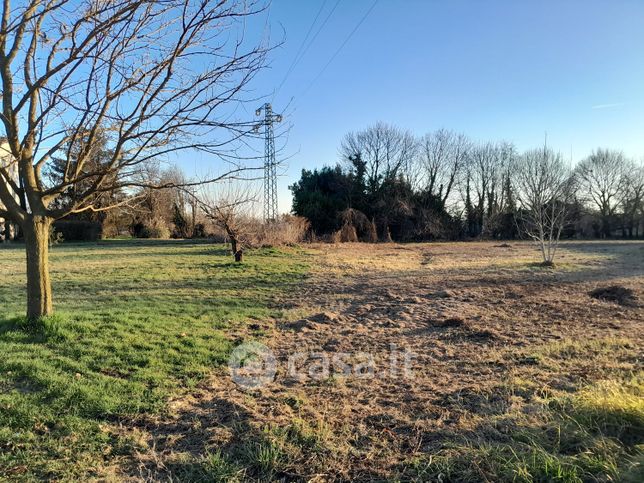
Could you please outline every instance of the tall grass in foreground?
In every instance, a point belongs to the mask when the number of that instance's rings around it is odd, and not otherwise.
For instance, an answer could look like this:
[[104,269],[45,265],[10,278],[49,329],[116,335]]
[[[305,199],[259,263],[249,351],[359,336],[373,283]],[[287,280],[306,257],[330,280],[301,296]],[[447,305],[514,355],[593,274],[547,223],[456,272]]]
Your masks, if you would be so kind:
[[403,481],[473,482],[486,481],[509,482],[561,482],[572,483],[610,481],[635,482],[644,481],[644,384],[642,378],[631,381],[607,380],[591,385],[572,395],[543,400],[539,413],[523,419],[519,417],[509,425],[514,428],[508,441],[468,442],[447,447],[437,453],[411,462],[403,471]]

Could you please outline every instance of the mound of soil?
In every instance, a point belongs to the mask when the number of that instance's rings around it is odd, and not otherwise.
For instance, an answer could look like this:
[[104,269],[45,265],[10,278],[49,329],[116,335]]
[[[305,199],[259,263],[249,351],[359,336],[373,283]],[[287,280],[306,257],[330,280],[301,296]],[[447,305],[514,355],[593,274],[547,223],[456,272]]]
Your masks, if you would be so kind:
[[466,321],[459,317],[451,317],[453,318],[448,318],[442,321],[439,325],[441,327],[467,327],[467,325]]
[[326,311],[309,317],[309,319],[315,322],[322,323],[328,323],[337,322],[340,320],[340,316],[336,313],[328,311]]
[[538,262],[530,263],[529,265],[530,267],[548,269],[552,269],[556,267],[555,263],[552,261],[541,261],[543,262]]
[[460,329],[459,333],[469,339],[475,341],[490,341],[503,338],[498,332],[492,329],[480,329],[472,326],[465,320],[459,317],[452,317],[443,320],[436,325],[442,328],[454,328]]
[[470,338],[476,340],[492,340],[501,339],[500,334],[496,331],[492,329],[484,329],[480,330],[472,330],[470,334]]
[[430,298],[450,298],[454,296],[453,292],[449,290],[441,290],[434,292],[429,295]]
[[625,306],[632,306],[636,305],[637,299],[632,289],[617,285],[612,286],[604,287],[600,287],[589,292],[589,295],[593,298],[604,301],[613,302]]

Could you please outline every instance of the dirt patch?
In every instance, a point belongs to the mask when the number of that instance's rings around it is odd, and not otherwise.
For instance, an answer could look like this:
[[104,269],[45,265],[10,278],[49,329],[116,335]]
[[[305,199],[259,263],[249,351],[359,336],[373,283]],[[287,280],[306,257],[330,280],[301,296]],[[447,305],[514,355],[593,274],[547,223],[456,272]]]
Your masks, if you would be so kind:
[[633,290],[619,285],[612,285],[614,286],[600,287],[589,292],[589,294],[592,298],[604,301],[617,303],[617,304],[625,306],[637,306],[637,298]]

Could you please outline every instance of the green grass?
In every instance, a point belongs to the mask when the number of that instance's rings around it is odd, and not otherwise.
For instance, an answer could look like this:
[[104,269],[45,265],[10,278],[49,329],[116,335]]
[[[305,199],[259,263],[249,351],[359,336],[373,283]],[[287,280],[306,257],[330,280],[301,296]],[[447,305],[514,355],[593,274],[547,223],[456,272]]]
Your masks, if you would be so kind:
[[533,356],[538,358],[542,356],[562,360],[572,360],[592,354],[596,357],[600,357],[607,356],[614,357],[616,353],[624,349],[632,348],[633,344],[630,340],[623,338],[608,337],[596,340],[570,339],[549,343],[535,349]]
[[0,320],[0,476],[30,480],[49,478],[65,479],[91,477],[95,469],[110,465],[112,459],[132,450],[132,444],[110,429],[119,418],[163,411],[169,396],[193,385],[226,360],[231,344],[225,331],[248,320],[283,316],[272,304],[273,298],[299,283],[307,270],[307,256],[300,250],[261,249],[248,253],[244,264],[235,264],[224,248],[203,243],[114,241],[83,245],[63,244],[52,249],[52,276],[56,314],[37,330],[24,326],[22,315],[25,301],[24,249],[18,246],[0,249],[0,299],[3,311]]
[[306,469],[312,473],[324,471],[332,458],[336,458],[343,453],[333,445],[334,436],[322,421],[312,425],[298,418],[294,418],[292,422],[284,426],[270,425],[245,431],[224,451],[216,449],[197,457],[186,454],[177,455],[167,466],[174,478],[184,482],[279,481],[290,474],[302,461],[306,461]]
[[516,482],[551,482],[574,483],[610,481],[642,481],[644,456],[641,437],[644,433],[644,386],[639,379],[628,381],[607,380],[590,385],[571,395],[554,397],[543,401],[540,409],[529,417],[521,416],[512,421],[504,421],[496,429],[509,427],[509,441],[469,441],[462,443],[453,442],[435,453],[408,461],[402,472],[404,481],[476,482],[481,481]]
[[246,471],[235,463],[231,462],[228,457],[224,456],[221,452],[217,451],[198,457],[192,457],[185,455],[170,463],[169,468],[176,479],[183,482],[189,482],[236,483],[244,480],[246,475]]
[[[274,302],[299,286],[316,259],[300,249],[265,249],[249,252],[243,265],[233,263],[225,248],[204,243],[116,240],[92,244],[62,244],[52,249],[52,275],[57,313],[37,328],[24,325],[24,247],[0,247],[0,356],[0,481],[117,479],[133,453],[151,451],[131,420],[142,414],[163,415],[169,398],[190,390],[216,367],[225,363],[233,343],[226,334],[250,321],[294,316],[282,312]],[[630,360],[638,350],[637,341],[609,336],[599,339],[572,338],[508,351],[507,361],[520,360],[519,370],[500,385],[487,387],[490,397],[503,390],[514,404],[506,412],[463,419],[462,429],[428,438],[412,459],[410,449],[391,447],[391,481],[530,482],[643,481],[644,402],[642,380],[635,377]],[[289,421],[253,420],[251,424],[234,428],[231,440],[219,446],[205,444],[198,455],[182,448],[163,459],[164,471],[176,481],[267,481],[299,475],[343,475],[369,444],[357,439],[350,420],[317,419],[308,412],[311,401],[302,395],[284,394],[284,404],[295,411]],[[122,420],[130,431],[118,431]],[[323,384],[343,383],[331,378]],[[249,334],[261,336],[261,328]],[[580,379],[576,373],[593,376]]]

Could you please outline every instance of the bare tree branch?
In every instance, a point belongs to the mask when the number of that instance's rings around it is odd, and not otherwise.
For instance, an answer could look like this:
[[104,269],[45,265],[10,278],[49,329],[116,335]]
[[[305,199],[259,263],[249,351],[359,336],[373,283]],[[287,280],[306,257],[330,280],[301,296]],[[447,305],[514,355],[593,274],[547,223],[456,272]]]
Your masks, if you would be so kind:
[[[128,202],[107,193],[144,187],[154,189],[169,187],[149,185],[142,176],[149,163],[182,153],[206,153],[231,164],[224,175],[186,182],[185,186],[217,181],[226,176],[241,177],[250,158],[240,151],[252,130],[252,122],[234,118],[250,82],[263,66],[270,48],[261,38],[255,42],[245,37],[245,19],[264,10],[264,0],[33,0],[13,3],[3,0],[0,27],[0,62],[1,104],[0,115],[10,161],[0,164],[0,202],[3,211],[22,226],[27,244],[28,316],[33,319],[51,313],[52,306],[48,267],[48,234],[52,221],[73,213],[104,211]],[[96,152],[97,144],[105,147],[100,157]]]

